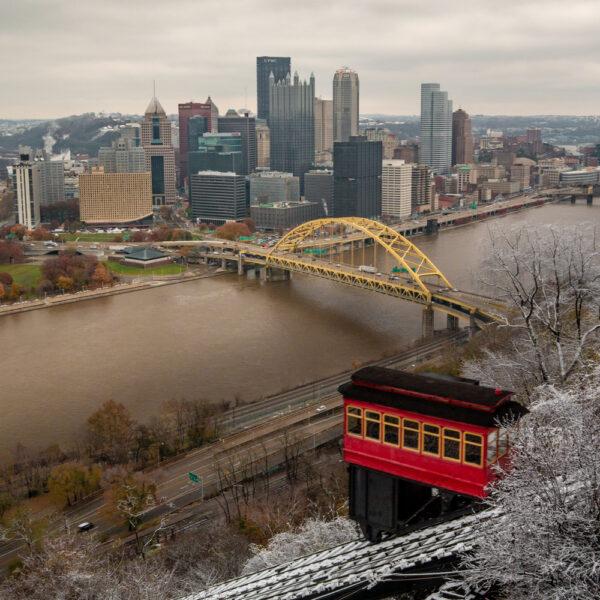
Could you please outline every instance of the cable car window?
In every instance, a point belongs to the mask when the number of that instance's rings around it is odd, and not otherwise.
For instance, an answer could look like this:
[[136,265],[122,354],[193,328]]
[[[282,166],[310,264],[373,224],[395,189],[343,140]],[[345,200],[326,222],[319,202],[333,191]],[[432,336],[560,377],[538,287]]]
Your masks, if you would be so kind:
[[506,454],[508,450],[509,443],[508,434],[508,430],[504,428],[500,428],[498,436],[498,458]]
[[365,411],[365,438],[366,438],[378,441],[380,440],[380,427],[381,417],[380,413],[372,411]]
[[399,443],[400,423],[400,418],[395,416],[389,415],[384,415],[384,430],[383,439],[384,443],[393,445],[398,447]]
[[443,429],[443,458],[449,460],[460,461],[460,444],[461,434],[459,430],[449,429]]
[[362,437],[363,433],[362,412],[362,408],[349,406],[347,409],[347,434]]
[[487,464],[492,464],[497,460],[498,456],[498,431],[499,430],[495,429],[488,433],[487,440]]
[[402,448],[415,451],[419,452],[420,424],[418,421],[403,419],[402,438],[403,439]]
[[440,432],[440,427],[435,425],[427,424],[423,424],[423,446],[422,450],[424,454],[439,456],[440,448],[439,436]]
[[464,435],[463,450],[463,463],[478,466],[482,466],[483,453],[482,452],[483,447],[482,436],[477,434],[465,433]]

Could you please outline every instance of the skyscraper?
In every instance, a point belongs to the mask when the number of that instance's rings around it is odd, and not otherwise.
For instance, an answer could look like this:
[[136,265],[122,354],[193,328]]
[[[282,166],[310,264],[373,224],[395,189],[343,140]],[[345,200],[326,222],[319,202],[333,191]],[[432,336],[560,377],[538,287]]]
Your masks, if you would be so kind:
[[407,164],[401,160],[384,160],[382,168],[382,214],[393,217],[400,218],[408,217],[412,212],[411,200],[412,184],[412,164]]
[[234,110],[230,109],[224,117],[219,117],[218,122],[218,131],[224,133],[237,133],[241,135],[242,153],[242,162],[239,174],[248,175],[256,170],[257,160],[256,119],[247,113],[242,117]]
[[[242,136],[238,133],[206,133],[198,139],[198,149],[188,153],[189,159],[189,169],[190,175],[196,174],[201,171],[235,172],[237,174],[242,174],[243,160],[243,151]],[[192,184],[190,179],[190,189]]]
[[315,161],[318,163],[328,162],[332,160],[333,140],[333,101],[319,98],[315,98]]
[[265,121],[261,119],[257,119],[256,127],[257,149],[257,167],[262,168],[268,168],[270,165],[270,130]]
[[356,72],[346,67],[336,70],[333,80],[333,139],[337,142],[347,142],[351,136],[358,136],[359,110],[359,79]]
[[282,81],[276,82],[274,76],[270,76],[270,165],[272,170],[290,172],[300,177],[302,190],[304,173],[310,169],[314,161],[314,101],[315,79],[312,73],[308,82],[300,82],[299,75],[295,73],[292,81],[289,75]]
[[432,197],[432,180],[430,168],[426,165],[412,165],[412,178],[411,201],[412,212],[419,212],[431,207]]
[[15,175],[17,204],[17,222],[29,229],[33,229],[40,224],[40,204],[39,193],[36,193],[36,183],[37,171],[36,164],[33,160],[33,156],[27,151],[30,149],[20,149],[20,155],[19,162],[13,167]]
[[382,142],[369,142],[365,137],[357,136],[352,136],[348,142],[334,142],[334,180],[333,213],[329,216],[338,217],[348,216],[371,217],[379,217],[382,213],[382,183],[381,179],[382,171]]
[[471,164],[473,161],[473,140],[471,122],[469,115],[463,109],[459,109],[453,113],[452,120],[452,165],[461,164]]
[[205,222],[220,224],[230,220],[240,220],[247,216],[246,193],[245,177],[232,172],[202,171],[190,176],[191,189],[190,198],[192,217]]
[[421,112],[419,158],[419,162],[428,166],[436,173],[446,173],[450,171],[452,159],[452,101],[448,99],[448,93],[440,90],[440,84],[434,83],[423,83],[421,87]]
[[171,124],[157,98],[153,97],[146,109],[144,119],[141,125],[141,141],[146,157],[146,170],[151,172],[152,178],[152,186],[153,206],[157,207],[166,204],[175,203],[176,196],[175,156],[171,141]]
[[207,131],[215,133],[218,131],[217,127],[218,109],[212,100],[209,95],[205,103],[192,102],[182,103],[178,105],[179,122],[179,153],[180,175],[181,179],[180,184],[183,187],[185,179],[188,175],[187,161],[188,159],[187,155],[190,149],[189,144],[189,121],[191,117],[198,116],[206,117],[208,125]]
[[291,71],[291,62],[290,57],[275,57],[263,56],[256,59],[257,67],[257,117],[269,121],[269,116],[270,112],[269,105],[270,99],[269,82],[269,78],[272,72],[275,83],[284,80]]
[[103,167],[104,173],[126,173],[143,172],[147,171],[144,149],[140,146],[136,146],[136,141],[130,137],[121,137],[112,143],[111,147],[101,147],[98,152],[98,162],[99,166]]

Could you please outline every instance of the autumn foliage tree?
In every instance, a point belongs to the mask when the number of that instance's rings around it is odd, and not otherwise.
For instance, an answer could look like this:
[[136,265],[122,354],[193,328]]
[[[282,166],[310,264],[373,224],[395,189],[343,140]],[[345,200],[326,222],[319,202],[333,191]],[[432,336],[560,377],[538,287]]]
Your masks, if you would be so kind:
[[113,283],[113,276],[104,264],[98,263],[96,267],[92,276],[92,283],[96,286],[101,286]]
[[137,553],[143,557],[145,548],[139,537],[139,527],[143,520],[143,513],[156,504],[156,484],[140,474],[127,476],[114,484],[107,494],[107,506],[109,511],[118,518],[125,520],[130,530],[135,533]]
[[21,244],[17,242],[9,240],[0,240],[0,264],[20,263],[25,261],[23,250]]
[[103,404],[101,408],[89,417],[87,423],[87,432],[90,454],[93,458],[113,464],[126,462],[129,456],[135,433],[135,424],[128,411],[123,404],[110,400]]
[[229,222],[221,226],[216,229],[216,236],[222,239],[233,240],[237,240],[243,236],[251,236],[251,231],[246,223]]
[[43,227],[39,227],[31,231],[30,235],[33,240],[39,241],[52,240],[53,236],[50,231],[49,231]]
[[84,286],[89,285],[93,282],[93,278],[99,263],[96,257],[90,256],[82,256],[72,252],[62,252],[59,256],[47,259],[42,266],[42,279],[51,283],[55,289],[59,289],[67,291],[74,290],[80,290]]
[[48,488],[51,495],[57,502],[63,506],[70,506],[100,488],[101,470],[99,466],[86,466],[77,462],[67,462],[54,467],[51,472],[48,481]]

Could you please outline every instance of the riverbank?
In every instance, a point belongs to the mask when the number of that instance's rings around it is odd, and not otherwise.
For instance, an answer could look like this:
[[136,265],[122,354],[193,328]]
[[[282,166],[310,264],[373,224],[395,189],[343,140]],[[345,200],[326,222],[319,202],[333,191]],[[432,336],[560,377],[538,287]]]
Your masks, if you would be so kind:
[[92,300],[100,298],[155,288],[173,284],[197,280],[224,274],[225,272],[192,273],[187,271],[183,276],[177,275],[149,276],[147,281],[139,281],[139,277],[127,282],[118,283],[113,286],[67,294],[62,294],[41,299],[23,301],[0,306],[0,316],[11,315],[83,301]]

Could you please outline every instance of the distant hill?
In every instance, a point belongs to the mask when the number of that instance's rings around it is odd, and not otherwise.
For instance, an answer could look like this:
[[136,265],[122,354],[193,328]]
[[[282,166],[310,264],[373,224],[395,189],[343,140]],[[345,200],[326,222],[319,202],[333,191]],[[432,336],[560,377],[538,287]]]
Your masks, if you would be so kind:
[[88,113],[34,124],[31,128],[12,135],[0,135],[0,153],[12,153],[17,151],[20,145],[25,145],[34,148],[46,148],[56,154],[70,149],[72,153],[86,153],[92,156],[96,156],[100,146],[110,145],[112,141],[118,137],[117,128],[131,121],[130,117],[99,116],[93,113]]

